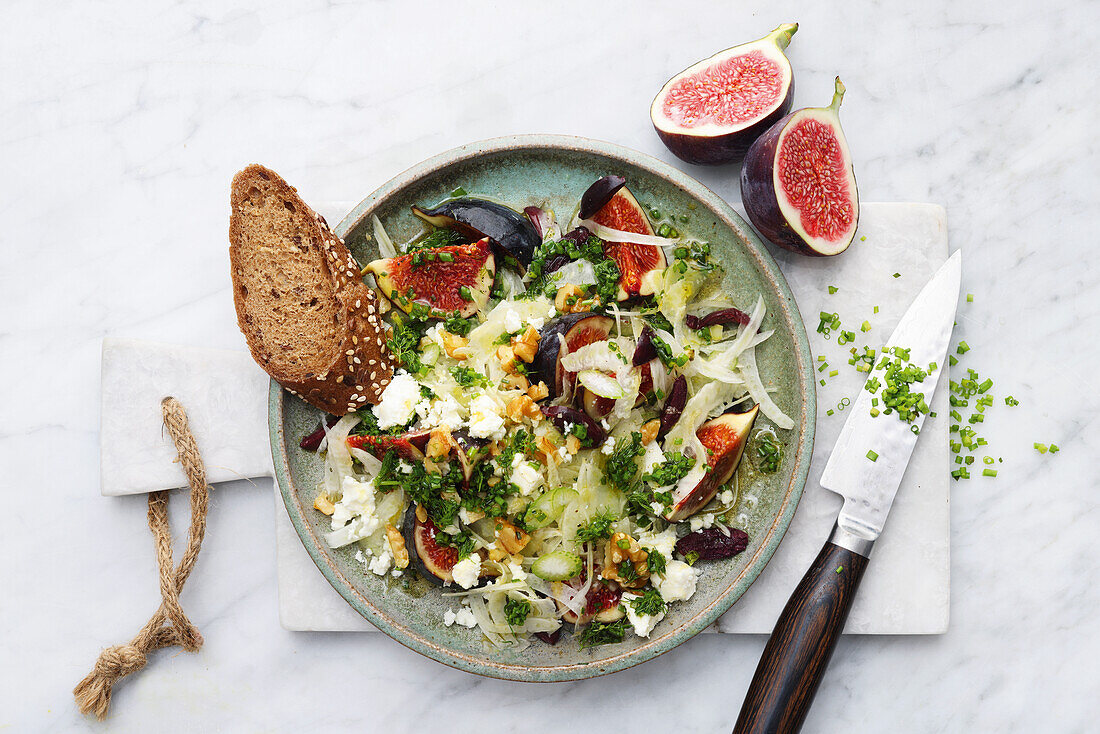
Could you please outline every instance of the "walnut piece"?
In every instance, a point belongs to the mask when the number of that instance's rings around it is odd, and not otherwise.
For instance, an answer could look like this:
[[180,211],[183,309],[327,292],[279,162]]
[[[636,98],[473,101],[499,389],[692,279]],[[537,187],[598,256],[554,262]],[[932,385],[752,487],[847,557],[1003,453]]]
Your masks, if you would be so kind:
[[626,533],[616,531],[606,543],[604,565],[601,572],[603,578],[616,581],[625,588],[640,588],[647,583],[649,575],[647,559],[649,554],[639,546],[636,540]]
[[394,563],[397,568],[402,569],[407,568],[409,564],[409,555],[402,535],[398,529],[391,524],[386,524],[386,533],[391,552],[394,558]]

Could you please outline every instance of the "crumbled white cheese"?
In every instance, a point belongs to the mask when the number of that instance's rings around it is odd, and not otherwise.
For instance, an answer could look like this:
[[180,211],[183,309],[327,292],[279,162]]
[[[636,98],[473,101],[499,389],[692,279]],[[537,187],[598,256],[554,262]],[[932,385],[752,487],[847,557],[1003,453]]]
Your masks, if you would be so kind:
[[635,632],[639,637],[648,638],[653,629],[665,616],[665,612],[661,612],[656,615],[646,615],[637,613],[630,602],[641,597],[628,593],[623,593],[621,598],[629,621],[633,627]]
[[690,518],[690,526],[691,532],[696,532],[702,529],[712,527],[715,522],[715,515],[708,513],[696,515]]
[[509,561],[508,565],[513,581],[522,581],[527,578],[527,574],[522,567],[522,565],[513,561]]
[[538,331],[541,331],[545,323],[545,319],[541,317],[534,317],[536,318],[531,318],[528,322],[529,325]]
[[505,313],[504,318],[504,325],[505,331],[511,333],[519,331],[522,327],[522,321],[518,313],[513,309],[509,308]]
[[610,456],[613,452],[615,447],[616,439],[612,436],[608,436],[605,442],[601,448],[601,453]]
[[476,585],[480,576],[481,564],[481,560],[480,556],[476,554],[472,554],[456,563],[452,569],[452,576],[455,582],[460,585],[463,589],[469,589]]
[[610,426],[606,418],[602,418],[600,422],[601,425],[605,431],[609,431],[610,430]]
[[343,476],[341,487],[342,497],[335,505],[331,520],[332,532],[326,536],[326,540],[331,547],[336,548],[344,546],[370,536],[382,526],[382,520],[375,515],[376,506],[373,480],[369,482],[360,482],[350,475]]
[[558,449],[558,454],[560,458],[563,462],[567,462],[571,460],[572,456],[569,452],[567,448],[563,446]]
[[557,314],[557,310],[555,306],[551,306],[547,312],[547,318],[554,318]]
[[467,628],[473,628],[477,626],[477,620],[471,609],[462,606],[454,615],[453,622]]
[[[641,531],[637,536],[637,541],[640,546],[644,548],[651,548],[658,551],[667,559],[672,558],[677,538],[676,533],[674,528],[670,527],[665,530],[656,534],[646,531]],[[657,513],[663,512],[663,506],[657,505],[661,508]]]
[[[542,474],[529,462],[522,462],[513,470],[510,481],[518,487],[522,496],[529,496],[542,482]],[[522,458],[518,454],[516,458]]]
[[389,548],[385,548],[381,554],[374,557],[369,564],[369,570],[376,575],[383,576],[390,571],[393,561],[393,556]]
[[729,505],[733,503],[735,496],[733,490],[727,489],[720,493],[719,499],[721,503],[725,505]]
[[655,501],[650,503],[650,507],[654,514],[660,516],[664,514],[665,510],[665,506],[659,502]]
[[400,460],[397,467],[400,472],[407,475],[413,473],[413,468],[412,464],[404,460]]
[[463,425],[462,413],[463,409],[460,403],[450,394],[445,394],[440,398],[433,400],[422,400],[416,406],[416,412],[424,428],[432,428],[444,426],[453,432]]
[[670,560],[666,565],[665,574],[654,575],[653,582],[664,600],[668,602],[687,600],[695,593],[697,578],[695,570],[685,562],[677,560]]
[[407,424],[413,417],[417,403],[421,400],[420,386],[414,378],[407,373],[402,373],[395,376],[383,392],[381,401],[374,409],[380,428],[384,429]]
[[504,437],[504,421],[499,404],[490,395],[482,394],[472,400],[470,404],[470,414],[469,429],[471,436],[478,438],[488,438],[499,439]]

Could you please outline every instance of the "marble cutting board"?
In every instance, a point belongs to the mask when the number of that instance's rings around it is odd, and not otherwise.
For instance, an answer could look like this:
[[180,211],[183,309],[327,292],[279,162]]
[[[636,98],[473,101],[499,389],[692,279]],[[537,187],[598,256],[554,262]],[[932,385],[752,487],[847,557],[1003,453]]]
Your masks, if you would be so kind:
[[[831,367],[816,376],[827,384],[819,387],[817,439],[808,485],[787,534],[765,571],[747,592],[709,631],[728,633],[769,633],[787,598],[819,550],[839,509],[839,497],[820,488],[817,481],[846,415],[837,406],[844,397],[854,397],[863,379],[847,364],[848,350],[814,332],[820,311],[838,312],[846,328],[860,334],[856,344],[880,347],[917,293],[948,255],[945,211],[932,204],[863,204],[856,243],[840,257],[819,259],[783,254],[776,256],[800,306],[815,357],[823,354]],[[130,494],[178,485],[178,474],[155,474],[155,466],[166,466],[171,445],[159,429],[159,398],[170,392],[185,400],[210,467],[211,481],[271,475],[266,423],[267,379],[246,355],[111,339],[104,342],[102,488],[103,494]],[[945,373],[930,404],[938,417],[927,419],[886,528],[845,627],[846,634],[939,634],[946,631],[949,618],[949,493],[948,412]],[[278,494],[274,492],[280,620],[285,629],[303,631],[377,631],[340,597],[318,572],[293,529]],[[331,202],[317,208],[330,221],[338,221],[351,207],[351,202]],[[109,451],[120,426],[128,426],[131,450],[124,455]],[[865,319],[872,327],[866,335],[858,329]]]

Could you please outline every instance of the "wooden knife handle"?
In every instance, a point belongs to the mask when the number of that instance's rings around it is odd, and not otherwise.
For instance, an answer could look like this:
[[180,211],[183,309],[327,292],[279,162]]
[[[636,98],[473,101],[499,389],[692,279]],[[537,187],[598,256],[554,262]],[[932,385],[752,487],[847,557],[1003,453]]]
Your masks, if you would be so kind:
[[766,646],[749,688],[734,730],[734,734],[792,734],[800,730],[844,625],[868,560],[865,556],[835,544],[829,539],[787,603]]

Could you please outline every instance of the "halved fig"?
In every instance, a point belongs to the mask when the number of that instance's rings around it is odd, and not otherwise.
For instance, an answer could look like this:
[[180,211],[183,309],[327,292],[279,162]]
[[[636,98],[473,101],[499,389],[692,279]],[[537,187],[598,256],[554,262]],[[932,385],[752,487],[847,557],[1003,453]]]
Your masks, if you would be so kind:
[[392,302],[406,312],[410,312],[414,304],[422,304],[431,308],[431,317],[442,318],[456,310],[463,317],[470,317],[488,302],[496,270],[494,256],[491,251],[488,238],[483,238],[472,244],[421,249],[406,255],[373,261],[365,268],[374,273],[380,290]]
[[850,151],[842,130],[838,114],[845,88],[837,76],[832,103],[828,107],[801,109],[781,119],[752,145],[743,164],[741,175],[742,200],[752,222],[760,233],[774,244],[799,253],[816,256],[838,255],[851,244],[857,227],[859,211],[858,195]]
[[552,320],[546,324],[540,334],[539,348],[533,363],[535,378],[532,382],[543,381],[549,388],[551,399],[562,393],[567,379],[574,385],[577,376],[565,371],[560,362],[565,353],[572,352],[588,344],[606,340],[614,323],[613,318],[590,312],[576,314],[567,314]]
[[468,197],[462,197],[449,200],[434,208],[425,210],[413,205],[412,210],[415,215],[434,226],[456,230],[473,240],[488,237],[494,247],[498,248],[505,264],[515,266],[522,273],[530,263],[543,238],[525,215],[492,201]]
[[381,459],[391,450],[396,451],[399,457],[410,462],[419,462],[424,460],[424,450],[431,435],[431,430],[406,432],[398,436],[380,435],[352,435],[347,438],[347,446],[364,450]]
[[[635,243],[604,242],[604,255],[615,261],[621,272],[617,301],[640,295],[650,295],[654,292],[653,275],[666,267],[666,260],[662,248],[655,245]],[[654,231],[644,210],[627,187],[623,187],[617,191],[611,199],[591,217],[591,221],[609,228],[634,234],[653,236]]]
[[783,24],[761,39],[727,49],[697,63],[670,79],[656,96],[651,106],[651,119],[658,135],[672,153],[688,163],[710,165],[728,163],[741,159],[754,141],[790,110],[793,96],[793,72],[784,52],[797,28],[797,24]]
[[406,545],[415,552],[410,554],[416,558],[418,567],[427,579],[438,585],[453,583],[452,569],[459,559],[458,549],[452,547],[439,545],[435,539],[438,530],[430,518],[420,521],[416,515],[416,504],[410,504],[405,516],[404,523]]
[[[581,405],[587,415],[596,420],[603,418],[610,414],[614,407],[616,400],[599,394],[582,385],[579,389]],[[647,400],[653,391],[654,386],[652,370],[652,361],[641,364],[633,369],[638,369],[641,379],[638,395],[634,405],[639,405]],[[612,379],[617,375],[611,374]]]
[[753,424],[759,411],[759,405],[744,413],[726,413],[706,422],[697,430],[696,435],[708,451],[707,462],[710,468],[699,482],[693,487],[686,488],[677,487],[673,494],[673,502],[666,519],[671,522],[678,522],[694,514],[710,502],[720,487],[728,482],[739,464]]

